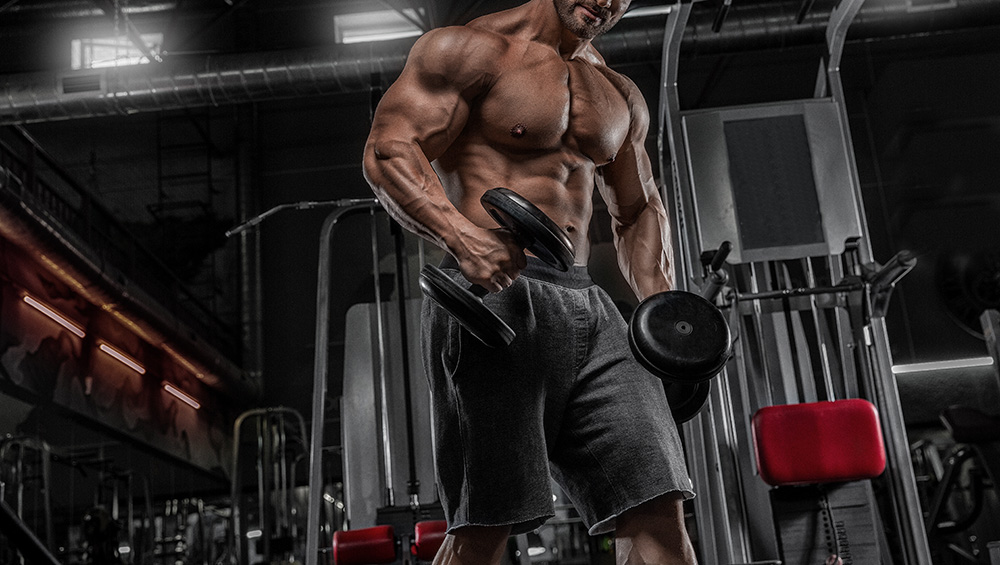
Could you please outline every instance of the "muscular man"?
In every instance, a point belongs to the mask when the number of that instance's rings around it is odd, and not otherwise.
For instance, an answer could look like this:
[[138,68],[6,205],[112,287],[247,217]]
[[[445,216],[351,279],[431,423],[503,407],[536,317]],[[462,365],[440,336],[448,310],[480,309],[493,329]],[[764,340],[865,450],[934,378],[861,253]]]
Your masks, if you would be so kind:
[[[618,563],[694,563],[693,551],[683,523],[682,501],[693,496],[679,440],[660,383],[635,364],[626,341],[626,324],[605,292],[594,285],[586,271],[593,190],[598,189],[610,211],[621,270],[639,299],[674,286],[668,221],[644,147],[650,115],[634,83],[609,69],[590,41],[619,21],[631,0],[531,0],[521,6],[474,20],[468,25],[431,30],[415,43],[400,78],[388,89],[378,107],[364,155],[364,174],[387,210],[408,229],[433,241],[450,254],[441,266],[456,279],[480,284],[492,292],[484,301],[518,333],[510,347],[499,351],[482,345],[432,302],[425,300],[422,323],[424,362],[433,396],[439,483],[450,531],[435,563],[497,563],[508,535],[533,530],[553,514],[550,473],[567,492],[592,534],[615,531]],[[524,253],[478,203],[483,192],[498,185],[511,188],[539,207],[566,231],[576,248],[576,265],[565,274]]]

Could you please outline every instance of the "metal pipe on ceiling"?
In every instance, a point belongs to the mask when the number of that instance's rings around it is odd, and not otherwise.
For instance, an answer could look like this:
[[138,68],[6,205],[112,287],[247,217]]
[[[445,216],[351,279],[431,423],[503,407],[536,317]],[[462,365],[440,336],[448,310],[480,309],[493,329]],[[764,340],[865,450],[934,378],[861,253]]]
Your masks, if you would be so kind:
[[[18,16],[51,19],[71,19],[103,16],[105,12],[91,0],[56,0],[58,1],[32,2],[21,2],[9,5],[6,9],[0,10],[7,16]],[[128,15],[148,14],[172,11],[177,8],[177,1],[168,1],[166,2],[132,2],[120,7],[121,12]]]
[[157,64],[104,68],[56,73],[48,72],[11,75],[0,78],[0,124],[8,124],[71,119],[203,106],[213,106],[307,96],[365,91],[371,88],[371,74],[394,75],[401,71],[411,40],[402,45],[398,43],[345,45],[334,48],[212,56],[200,58],[173,58]]
[[[413,39],[287,51],[236,54],[191,58],[176,57],[157,64],[63,72],[25,73],[0,77],[0,124],[10,124],[62,120],[204,106],[215,106],[307,96],[369,91],[374,75],[390,80],[401,71]],[[761,4],[734,4],[719,33],[711,31],[716,11],[703,8],[692,15],[681,47],[687,54],[707,54],[779,48],[822,43],[828,13],[818,10],[806,16],[801,24],[794,23],[800,9],[800,0],[790,0]],[[852,39],[869,39],[1000,25],[1000,4],[992,0],[955,0],[914,11],[908,0],[867,2],[852,26]],[[623,21],[615,30],[594,42],[610,65],[658,61],[662,51],[662,17]]]
[[[682,41],[682,56],[704,55],[790,48],[798,46],[823,44],[830,13],[830,6],[806,13],[801,23],[796,23],[801,7],[801,0],[784,0],[759,4],[733,3],[719,32],[713,32],[717,10],[703,4],[697,5],[688,22]],[[994,0],[947,0],[914,8],[911,0],[870,0],[863,5],[851,26],[849,40],[867,40],[908,36],[1000,25],[1000,4]],[[609,34],[594,41],[610,65],[658,61],[662,55],[663,26],[661,17],[637,21],[624,20]]]

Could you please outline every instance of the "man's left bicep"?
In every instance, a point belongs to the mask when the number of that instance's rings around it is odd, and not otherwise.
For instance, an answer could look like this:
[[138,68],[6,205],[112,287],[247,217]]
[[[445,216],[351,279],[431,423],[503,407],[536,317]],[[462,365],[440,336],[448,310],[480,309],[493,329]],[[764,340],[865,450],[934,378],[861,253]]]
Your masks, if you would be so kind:
[[660,200],[657,185],[653,176],[650,159],[644,147],[641,143],[626,143],[619,152],[614,162],[610,163],[599,169],[597,183],[600,192],[608,207],[609,212],[619,222],[627,225],[633,222],[635,218],[651,201],[656,202]]

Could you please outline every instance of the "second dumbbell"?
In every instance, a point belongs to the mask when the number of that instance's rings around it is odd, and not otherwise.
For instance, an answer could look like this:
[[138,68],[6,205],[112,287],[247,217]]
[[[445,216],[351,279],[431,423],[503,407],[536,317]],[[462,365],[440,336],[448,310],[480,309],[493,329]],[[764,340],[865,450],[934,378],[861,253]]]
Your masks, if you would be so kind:
[[[575,259],[575,252],[571,240],[554,222],[532,203],[508,188],[493,188],[482,195],[481,202],[492,218],[503,228],[511,232],[519,245],[559,271],[567,271]],[[450,313],[462,326],[483,343],[492,347],[505,347],[514,339],[515,333],[506,323],[483,303],[482,298],[489,292],[480,285],[461,286],[438,267],[426,264],[420,272],[419,283],[424,294]]]

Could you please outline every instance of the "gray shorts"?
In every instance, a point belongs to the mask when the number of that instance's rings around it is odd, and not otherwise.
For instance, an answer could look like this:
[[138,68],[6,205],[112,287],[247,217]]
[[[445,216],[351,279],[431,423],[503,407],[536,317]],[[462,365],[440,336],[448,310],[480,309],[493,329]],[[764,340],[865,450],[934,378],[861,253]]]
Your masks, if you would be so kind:
[[[530,257],[528,267],[508,290],[486,296],[485,303],[518,333],[510,347],[496,350],[482,344],[432,301],[424,300],[422,319],[424,362],[432,393],[439,491],[450,530],[468,525],[511,525],[513,534],[532,531],[554,514],[550,474],[570,498],[592,535],[613,531],[618,514],[665,493],[681,491],[686,499],[694,496],[684,460],[682,446],[660,382],[635,362],[627,343],[627,326],[609,296],[592,282],[585,266],[563,274]],[[456,280],[467,286],[451,259],[441,266]]]

